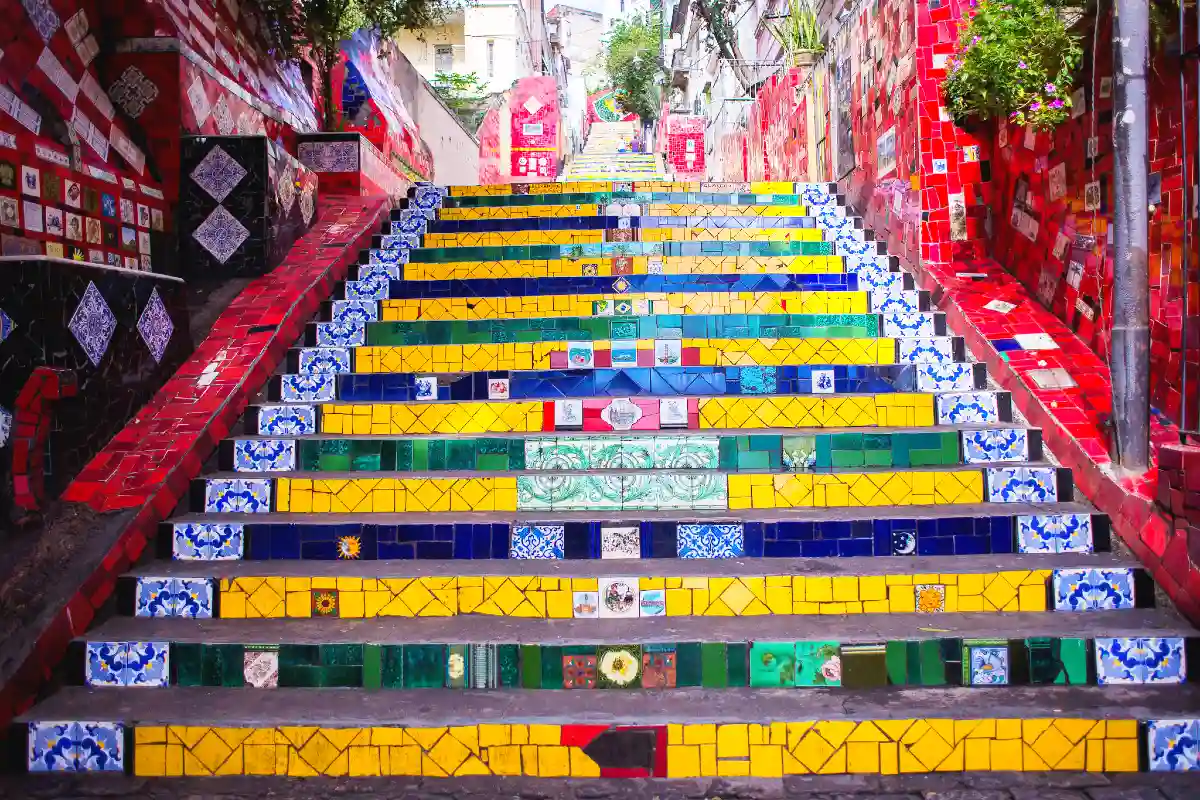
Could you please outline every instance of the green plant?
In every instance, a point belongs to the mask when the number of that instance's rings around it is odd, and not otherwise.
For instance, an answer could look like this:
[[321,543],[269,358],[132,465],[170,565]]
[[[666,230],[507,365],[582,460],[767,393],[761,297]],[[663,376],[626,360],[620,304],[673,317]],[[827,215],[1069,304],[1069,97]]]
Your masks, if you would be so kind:
[[949,112],[957,122],[973,116],[983,119],[1005,118],[1040,129],[1049,129],[1067,119],[1071,105],[1072,76],[1081,59],[1082,51],[1077,39],[1068,29],[1059,13],[1059,3],[1052,0],[980,0],[973,17],[962,30],[957,51],[951,60],[943,91]]
[[605,48],[604,66],[614,88],[618,104],[625,110],[637,114],[645,124],[654,121],[660,113],[660,83],[666,74],[660,62],[661,28],[658,13],[646,12],[615,22],[603,41]]
[[437,72],[431,84],[432,88],[438,96],[468,130],[475,131],[486,112],[486,105],[488,96],[487,85],[475,72],[467,73],[453,73]]
[[295,63],[307,58],[313,62],[321,79],[323,124],[324,130],[335,130],[339,123],[337,109],[334,102],[331,77],[341,55],[341,43],[360,29],[372,29],[384,40],[389,39],[402,30],[418,31],[441,24],[446,17],[462,6],[464,0],[256,0],[266,22],[262,33],[267,37],[272,55],[281,62]]
[[807,0],[788,0],[787,5],[788,13],[783,19],[769,21],[768,26],[769,33],[789,55],[801,52],[810,52],[819,53],[824,51],[821,31],[816,14],[811,8]]

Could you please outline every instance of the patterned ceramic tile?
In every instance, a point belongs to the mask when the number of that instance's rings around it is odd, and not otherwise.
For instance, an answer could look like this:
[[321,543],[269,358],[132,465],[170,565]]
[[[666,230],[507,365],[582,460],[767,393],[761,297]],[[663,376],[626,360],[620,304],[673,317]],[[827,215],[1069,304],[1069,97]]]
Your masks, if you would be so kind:
[[599,582],[598,613],[599,618],[637,618],[640,614],[639,580],[635,578],[601,578]]
[[325,322],[317,322],[316,327],[316,344],[320,347],[352,347],[365,345],[365,325],[357,323]]
[[244,526],[237,523],[215,523],[185,522],[173,524],[173,557],[177,560],[199,560],[204,561],[227,560],[237,560],[243,558]]
[[914,588],[917,613],[939,613],[945,611],[946,597],[946,587],[942,584],[917,584]]
[[1028,431],[1022,429],[1008,428],[1004,429],[970,430],[962,432],[963,451],[966,463],[1022,462],[1029,459]]
[[191,179],[215,200],[219,203],[224,201],[249,172],[219,145],[213,147],[191,172]]
[[602,525],[600,529],[600,547],[602,559],[639,559],[641,555],[640,527],[636,526],[626,526]]
[[37,721],[28,723],[27,767],[30,772],[123,772],[125,768],[124,759],[125,729],[123,723],[83,721],[69,722]]
[[332,302],[331,321],[343,324],[365,324],[379,319],[379,303],[367,300],[336,300]]
[[280,377],[280,400],[287,402],[316,402],[331,401],[336,399],[336,377],[332,374],[285,374]]
[[259,472],[292,471],[296,469],[296,440],[254,439],[252,440],[236,440],[233,444],[234,470],[240,472]]
[[257,417],[258,434],[266,436],[297,435],[308,435],[318,433],[315,407],[305,406],[277,405],[279,406],[259,406]]
[[213,615],[213,587],[211,579],[197,578],[172,578],[138,577],[135,598],[135,617],[164,617],[209,618]]
[[1094,549],[1092,526],[1092,518],[1090,514],[1050,514],[1048,515],[1020,515],[1017,519],[1017,541],[1019,553],[1091,553]]
[[301,348],[299,355],[298,371],[302,374],[345,374],[353,371],[353,362],[350,350],[346,348],[322,347],[315,348]]
[[902,338],[897,340],[897,359],[900,363],[915,364],[945,364],[954,362],[953,339],[949,337],[930,337],[928,338]]
[[927,312],[917,312],[893,311],[886,314],[881,315],[881,324],[882,334],[887,337],[897,338],[904,337],[929,337],[935,335],[936,327],[934,314]]
[[1200,719],[1175,719],[1173,720],[1151,720],[1146,723],[1146,747],[1149,769],[1153,772],[1177,772],[1194,771],[1200,769]]
[[107,349],[117,324],[116,318],[94,282],[90,281],[68,325],[70,330],[94,366],[98,366]]
[[565,525],[513,525],[511,529],[511,539],[509,557],[516,559],[564,559]]
[[1133,570],[1125,568],[1106,568],[1102,569],[1057,569],[1051,574],[1055,609],[1061,611],[1111,610],[1133,608],[1135,604]]
[[243,677],[246,685],[255,688],[277,688],[279,678],[279,651],[277,647],[268,646],[246,648],[243,653]]
[[272,482],[268,479],[234,479],[210,478],[205,481],[205,511],[211,513],[269,513],[271,509],[271,496]]
[[1095,642],[1097,680],[1100,685],[1123,684],[1179,684],[1185,682],[1187,673],[1184,638],[1178,637],[1096,637]]
[[996,394],[989,392],[944,393],[936,397],[937,403],[938,424],[944,425],[968,423],[994,423],[1000,421]]
[[137,327],[140,335],[147,346],[156,363],[161,361],[174,329],[174,325],[156,288],[152,288],[151,294],[146,306],[139,318]]
[[1058,501],[1057,480],[1057,469],[1053,468],[1019,467],[987,468],[988,490],[989,502],[1006,503],[1052,503]]
[[666,592],[662,589],[644,589],[640,591],[639,602],[639,613],[641,617],[657,617],[666,615]]
[[744,526],[739,523],[729,524],[718,523],[714,524],[678,524],[677,529],[677,554],[679,558],[737,558],[744,555]]
[[974,371],[971,364],[953,362],[942,364],[924,364],[918,365],[916,371],[918,391],[927,392],[960,392],[969,391],[975,388]]
[[192,237],[202,246],[219,262],[224,264],[245,241],[251,235],[248,229],[223,206],[218,205],[209,215],[192,233]]
[[977,686],[987,686],[1006,685],[1009,681],[1009,663],[1007,646],[969,646],[969,673],[970,685]]

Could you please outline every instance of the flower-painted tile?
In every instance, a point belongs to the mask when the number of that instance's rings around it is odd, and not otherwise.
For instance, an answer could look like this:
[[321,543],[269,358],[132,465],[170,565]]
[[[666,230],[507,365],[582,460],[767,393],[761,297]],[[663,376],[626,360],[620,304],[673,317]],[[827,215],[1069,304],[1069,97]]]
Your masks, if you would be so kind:
[[1100,685],[1123,684],[1179,684],[1185,682],[1187,674],[1185,644],[1183,637],[1096,637],[1095,642],[1097,681]]
[[125,768],[124,758],[125,730],[124,724],[119,722],[77,721],[70,722],[36,721],[27,723],[27,768],[29,772],[123,772]]
[[315,324],[316,346],[322,348],[345,348],[365,345],[365,325],[352,322],[346,323],[330,321],[332,322],[319,322]]
[[947,364],[955,361],[955,340],[951,337],[930,337],[926,338],[903,338],[897,339],[897,363],[912,364]]
[[1059,611],[1081,611],[1127,609],[1135,607],[1134,570],[1126,568],[1112,568],[1084,569],[1055,569],[1051,575],[1055,609]]
[[998,503],[1053,503],[1058,501],[1058,468],[1022,467],[987,468],[988,501]]
[[1149,770],[1153,772],[1181,772],[1200,770],[1200,720],[1194,719],[1149,720],[1145,725],[1146,749]]
[[677,529],[677,554],[679,558],[691,559],[696,558],[736,558],[744,556],[744,526],[739,523],[722,523],[698,524],[678,524]]
[[297,405],[266,405],[257,408],[257,434],[265,436],[275,436],[290,435],[297,436],[317,434],[316,407]]
[[85,667],[85,680],[87,685],[92,687],[113,686],[126,686],[125,667],[128,645],[123,642],[88,642],[86,646]]
[[343,374],[353,372],[353,363],[350,350],[345,348],[325,347],[300,348],[298,362],[298,371],[302,374],[326,373]]
[[935,363],[921,364],[916,366],[917,390],[923,392],[969,392],[977,387],[976,372],[973,365],[968,363],[952,362],[950,363]]
[[331,321],[340,324],[357,324],[364,325],[369,322],[379,321],[379,303],[371,300],[334,300],[331,304]]
[[322,402],[336,400],[336,375],[319,372],[318,374],[286,374],[280,376],[280,399],[284,402],[292,403],[297,402]]
[[238,472],[261,472],[292,471],[296,469],[296,440],[261,439],[259,440],[236,440],[233,444],[234,470]]
[[136,582],[134,615],[140,617],[164,617],[209,618],[213,617],[213,581],[206,578],[178,578],[138,577]]
[[1017,520],[1017,541],[1019,553],[1089,553],[1094,551],[1092,520],[1091,514],[1048,514],[1044,515],[1018,515]]
[[1014,428],[997,428],[981,430],[970,430],[962,432],[963,455],[966,463],[1024,462],[1030,459],[1030,447],[1028,431]]
[[1001,422],[998,404],[997,395],[991,392],[967,392],[937,395],[937,407],[938,425],[950,425],[967,423],[982,424]]
[[564,559],[565,525],[512,525],[511,530],[511,537],[509,557],[516,559]]

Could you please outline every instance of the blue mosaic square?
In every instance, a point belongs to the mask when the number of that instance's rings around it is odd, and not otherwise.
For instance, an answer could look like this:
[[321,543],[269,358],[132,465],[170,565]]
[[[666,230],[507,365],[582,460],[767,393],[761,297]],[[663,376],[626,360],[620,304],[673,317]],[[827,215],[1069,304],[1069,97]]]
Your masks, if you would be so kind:
[[870,294],[871,310],[874,313],[915,312],[920,311],[920,292],[904,290],[889,294],[874,292]]
[[929,312],[892,311],[881,316],[882,328],[882,335],[886,337],[898,338],[903,337],[927,337],[935,335],[936,327],[934,314]]
[[1180,684],[1185,682],[1187,672],[1184,639],[1179,637],[1096,637],[1095,642],[1097,680],[1100,685],[1125,684]]
[[938,424],[943,425],[970,423],[990,423],[999,422],[999,410],[996,395],[991,392],[965,392],[961,393],[940,394],[937,399]]
[[376,301],[390,298],[390,282],[376,279],[370,280],[346,281],[344,285],[345,301]]
[[745,395],[772,394],[777,392],[777,368],[768,366],[743,366],[738,368],[739,381],[741,393]]
[[966,463],[1024,462],[1029,459],[1028,431],[1022,429],[1008,428],[962,431],[963,452]]
[[211,513],[269,513],[271,509],[272,479],[240,479],[210,478],[205,480],[205,490],[204,511]]
[[954,361],[953,346],[953,341],[951,337],[929,337],[925,338],[898,338],[897,357],[898,362],[909,364],[946,364]]
[[1128,609],[1135,606],[1133,570],[1128,568],[1104,568],[1100,569],[1057,569],[1053,571],[1052,581],[1055,609],[1059,611],[1082,611]]
[[342,348],[360,346],[365,345],[365,326],[357,323],[325,322],[319,322],[315,324],[316,340],[316,346],[321,347]]
[[379,320],[379,306],[378,302],[366,300],[336,300],[332,302],[331,321],[343,324],[364,324]]
[[988,501],[998,503],[1052,503],[1058,501],[1057,480],[1057,469],[1052,467],[1005,467],[987,469]]
[[213,614],[213,587],[211,579],[201,578],[172,578],[138,577],[135,599],[135,617],[158,617],[211,618]]
[[1146,748],[1149,770],[1153,772],[1185,772],[1200,769],[1200,719],[1174,719],[1172,720],[1150,720],[1145,724],[1146,740]]
[[741,523],[719,524],[678,524],[676,533],[678,557],[687,559],[704,558],[736,558],[744,556],[744,527]]
[[565,526],[561,525],[513,525],[511,532],[511,540],[508,557],[515,559],[564,559]]
[[235,440],[233,446],[234,470],[238,472],[259,472],[292,471],[296,469],[295,453],[297,444],[295,440],[255,439],[253,440]]
[[173,558],[177,560],[217,561],[222,560],[239,560],[243,557],[244,526],[238,523],[214,523],[187,522],[173,524]]
[[973,390],[975,386],[974,371],[971,364],[956,362],[942,364],[926,364],[918,365],[916,370],[917,384],[917,390],[923,392],[961,392]]
[[324,373],[331,373],[338,374],[349,373],[353,371],[353,364],[349,348],[300,348],[298,371],[303,374]]
[[31,772],[124,772],[124,743],[125,731],[123,723],[83,721],[69,722],[36,721],[28,723],[27,769]]
[[280,399],[285,402],[321,402],[332,401],[336,399],[336,376],[331,374],[287,374],[280,376]]

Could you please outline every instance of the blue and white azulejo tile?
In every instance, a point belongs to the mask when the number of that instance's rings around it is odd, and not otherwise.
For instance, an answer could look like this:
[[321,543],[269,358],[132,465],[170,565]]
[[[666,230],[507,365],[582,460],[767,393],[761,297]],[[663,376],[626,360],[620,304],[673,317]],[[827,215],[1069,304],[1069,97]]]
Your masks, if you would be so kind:
[[1133,608],[1135,604],[1133,570],[1128,568],[1079,568],[1075,569],[1055,569],[1052,574],[1052,582],[1055,610],[1068,611],[1113,610]]
[[238,472],[260,472],[291,471],[296,469],[296,440],[256,439],[249,440],[235,440],[233,444],[234,470]]
[[1047,515],[1020,515],[1017,519],[1017,544],[1019,553],[1092,553],[1094,549],[1092,518],[1090,514],[1049,514]]
[[[373,248],[369,250],[369,264],[382,264],[401,265],[408,264],[410,247],[398,246],[391,249],[384,250]],[[411,237],[405,237],[393,237],[399,240],[406,240]]]
[[122,722],[74,721],[70,722],[37,721],[28,723],[27,768],[29,772],[124,772],[124,764],[125,728]]
[[299,355],[299,372],[303,374],[325,373],[342,374],[352,372],[352,360],[350,350],[345,348],[301,348]]
[[340,348],[361,346],[365,344],[365,325],[354,323],[326,322],[318,322],[315,326],[317,347],[336,347]]
[[1096,637],[1095,642],[1097,680],[1100,685],[1127,684],[1180,684],[1185,682],[1187,671],[1184,639],[1180,637]]
[[975,378],[973,365],[968,363],[953,362],[942,364],[921,364],[916,366],[917,390],[923,392],[969,392],[975,388]]
[[986,686],[1007,685],[1009,681],[1009,663],[1007,647],[992,645],[969,645],[969,668],[970,686]]
[[244,526],[239,523],[184,522],[173,524],[173,556],[175,560],[219,561],[224,560],[239,560],[243,557],[244,537]]
[[912,290],[902,290],[890,294],[878,292],[871,292],[870,297],[871,309],[872,313],[913,312],[920,311],[920,293]]
[[744,555],[744,526],[739,523],[679,524],[677,528],[677,554],[679,558],[691,559],[702,558],[737,558]]
[[86,684],[93,687],[113,686],[128,687],[165,687],[169,685],[169,642],[88,642],[86,646]]
[[247,479],[209,478],[205,481],[205,513],[269,513],[271,509],[272,480],[268,479]]
[[962,431],[963,452],[966,463],[1022,462],[1029,460],[1028,430],[1015,428],[996,428],[980,430]]
[[387,282],[393,280],[401,280],[403,275],[401,266],[392,264],[376,263],[369,263],[357,266],[356,279],[361,282],[377,280]]
[[378,321],[379,313],[379,305],[377,301],[361,300],[334,300],[331,307],[331,321],[343,324],[365,324],[369,322]]
[[954,361],[954,350],[952,337],[905,337],[897,340],[897,348],[898,362],[908,364],[946,364]]
[[287,402],[322,402],[336,400],[336,376],[328,373],[316,374],[285,374],[280,376],[280,400]]
[[509,558],[518,559],[533,559],[556,560],[565,558],[565,525],[512,525]]
[[882,336],[895,338],[906,337],[927,337],[934,336],[936,332],[935,314],[931,312],[923,312],[893,311],[881,315],[882,331]]
[[184,578],[138,577],[135,598],[135,617],[180,618],[211,618],[213,614],[213,580],[206,578]]
[[376,279],[369,280],[345,281],[345,301],[375,301],[388,299],[390,295],[390,282]]
[[317,433],[316,414],[316,407],[295,405],[272,405],[259,407],[257,417],[258,434],[266,436],[293,435],[307,435]]
[[987,469],[988,501],[996,503],[1051,503],[1058,501],[1057,480],[1057,469],[1052,467],[1002,467]]
[[983,423],[992,423],[1000,421],[997,397],[992,391],[970,392],[942,394],[937,397],[937,410],[938,424]]
[[1166,720],[1150,720],[1145,724],[1148,765],[1151,772],[1182,772],[1200,770],[1200,719],[1168,719]]

